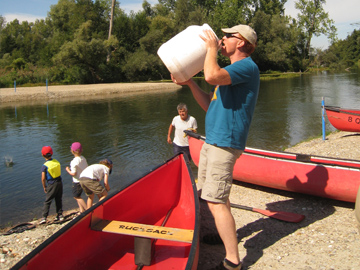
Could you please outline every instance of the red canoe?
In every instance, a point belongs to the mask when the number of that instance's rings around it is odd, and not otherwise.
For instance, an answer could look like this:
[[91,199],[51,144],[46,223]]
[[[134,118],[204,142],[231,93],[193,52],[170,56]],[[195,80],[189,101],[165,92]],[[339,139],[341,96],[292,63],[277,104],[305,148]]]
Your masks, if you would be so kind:
[[329,106],[324,106],[329,122],[337,129],[343,131],[356,132],[360,132],[360,110],[352,109],[343,109],[339,107]]
[[357,226],[360,233],[360,187],[359,187],[356,199],[355,206],[355,215],[357,223]]
[[[313,156],[283,152],[270,151],[251,148],[247,148],[242,155],[237,161],[234,168],[233,176],[235,180],[272,188],[289,191],[307,194],[349,202],[355,202],[357,193],[360,183],[360,161],[347,159],[339,159],[317,156]],[[191,156],[195,164],[198,165],[200,151],[203,144],[204,137],[191,132],[185,131],[189,136],[189,143]]]
[[[92,269],[113,269],[130,270],[141,269],[145,270],[158,269],[166,270],[171,269],[196,269],[198,263],[199,241],[199,204],[197,196],[196,185],[189,166],[181,153],[164,163],[133,183],[98,203],[65,226],[16,264],[12,269],[65,269],[69,270]],[[142,264],[151,264],[147,266]]]

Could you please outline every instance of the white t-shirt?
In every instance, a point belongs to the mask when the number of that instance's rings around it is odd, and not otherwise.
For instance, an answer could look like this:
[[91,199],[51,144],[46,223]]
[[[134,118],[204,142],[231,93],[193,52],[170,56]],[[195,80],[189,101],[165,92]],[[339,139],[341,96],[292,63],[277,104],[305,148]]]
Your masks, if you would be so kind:
[[189,146],[188,139],[187,135],[184,138],[185,133],[182,131],[189,129],[189,128],[196,129],[197,129],[197,122],[195,118],[189,115],[187,119],[186,120],[182,120],[179,114],[173,118],[172,124],[175,128],[175,133],[173,142],[177,145],[180,146]]
[[71,172],[76,172],[76,174],[77,175],[73,176],[73,182],[75,183],[79,183],[78,179],[80,178],[80,175],[83,170],[88,166],[86,159],[82,156],[78,157],[74,157],[70,164],[70,168]]
[[93,164],[84,169],[81,174],[80,177],[85,177],[96,180],[100,181],[104,178],[105,174],[109,175],[109,168],[106,166],[102,164]]

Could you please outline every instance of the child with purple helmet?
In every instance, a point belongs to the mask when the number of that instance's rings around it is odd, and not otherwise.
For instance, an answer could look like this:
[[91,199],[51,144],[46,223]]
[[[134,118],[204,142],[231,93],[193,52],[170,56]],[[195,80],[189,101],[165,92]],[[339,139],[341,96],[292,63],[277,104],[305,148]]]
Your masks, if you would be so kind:
[[80,184],[79,180],[81,172],[88,166],[86,158],[82,155],[82,145],[78,142],[74,142],[71,146],[70,148],[71,152],[74,156],[73,160],[70,163],[70,167],[66,167],[66,171],[72,176],[73,183],[72,184],[72,193],[75,200],[77,201],[79,208],[80,213],[84,212],[87,208],[86,204],[82,197],[81,196],[83,190]]

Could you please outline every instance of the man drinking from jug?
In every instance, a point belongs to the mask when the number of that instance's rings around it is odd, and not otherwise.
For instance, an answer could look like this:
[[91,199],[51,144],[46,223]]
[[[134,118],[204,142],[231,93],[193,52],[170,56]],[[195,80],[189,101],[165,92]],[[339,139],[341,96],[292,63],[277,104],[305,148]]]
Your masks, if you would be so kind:
[[[205,92],[191,79],[180,84],[172,75],[173,82],[181,85],[186,85],[190,88],[195,99],[206,112],[205,124],[206,140],[201,150],[198,173],[198,187],[201,199],[206,200],[215,221],[216,228],[225,247],[226,255],[224,259],[216,269],[241,269],[242,265],[239,255],[235,221],[231,213],[229,196],[233,178],[233,170],[235,162],[240,156],[244,150],[259,91],[260,82],[259,69],[250,56],[255,50],[257,42],[256,32],[248,25],[237,25],[231,28],[222,29],[224,36],[220,41],[211,30],[204,30],[200,37],[204,40],[207,50],[204,65],[204,74],[206,82],[215,86],[209,94]],[[217,60],[218,49],[225,56],[230,59],[231,64],[223,68],[218,65]]]

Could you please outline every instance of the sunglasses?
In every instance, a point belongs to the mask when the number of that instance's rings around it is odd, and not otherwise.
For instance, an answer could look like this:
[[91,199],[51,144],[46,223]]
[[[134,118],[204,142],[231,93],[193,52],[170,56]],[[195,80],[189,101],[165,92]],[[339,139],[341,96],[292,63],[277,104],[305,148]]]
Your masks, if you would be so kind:
[[242,40],[240,37],[235,36],[231,33],[225,33],[225,37],[228,38],[233,38],[231,37],[236,38]]

